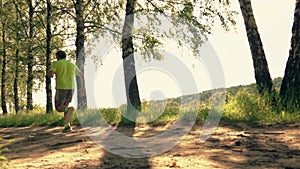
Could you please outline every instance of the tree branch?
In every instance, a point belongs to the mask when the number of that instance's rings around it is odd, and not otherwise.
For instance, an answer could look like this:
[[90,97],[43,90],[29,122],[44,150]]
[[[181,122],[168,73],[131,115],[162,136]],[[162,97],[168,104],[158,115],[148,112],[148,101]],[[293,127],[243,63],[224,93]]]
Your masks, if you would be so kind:
[[[94,6],[92,8],[87,14],[84,18],[85,21],[86,19],[90,14],[91,12],[92,11],[96,8],[97,4],[94,4]],[[86,5],[87,5],[87,4],[86,3]],[[86,6],[85,7],[86,9]]]
[[157,8],[157,4],[156,6],[151,0],[145,0],[149,3],[157,10],[161,13],[165,15],[164,11],[158,7]]
[[84,26],[86,27],[84,28],[95,28],[104,29],[109,31],[113,33],[115,33],[119,35],[122,35],[122,33],[107,27],[103,25],[96,25],[95,23],[91,22],[85,22],[93,25]]
[[57,10],[61,12],[57,12],[60,13],[65,13],[72,17],[73,19],[77,18],[65,8],[61,8],[54,6],[52,6],[52,8]]

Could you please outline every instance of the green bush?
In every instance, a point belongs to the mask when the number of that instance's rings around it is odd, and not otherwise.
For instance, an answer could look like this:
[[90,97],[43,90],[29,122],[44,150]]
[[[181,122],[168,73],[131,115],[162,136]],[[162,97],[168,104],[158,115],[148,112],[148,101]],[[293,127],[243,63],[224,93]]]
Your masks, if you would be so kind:
[[201,123],[199,122],[204,122],[208,115],[210,111],[211,110],[206,108],[202,109],[201,108],[198,110],[197,121],[197,122]]
[[224,109],[224,113],[223,115],[230,119],[237,120],[252,121],[256,121],[261,120],[267,115],[271,113],[272,115],[272,108],[267,99],[267,97],[261,97],[258,93],[241,90],[242,91],[238,91],[236,95],[228,98],[228,103],[225,104]]
[[275,99],[277,99],[277,105],[271,105],[270,97],[268,95],[260,96],[257,92],[241,90],[234,96],[229,97],[228,103],[225,104],[224,109],[223,119],[234,121],[243,121],[248,122],[259,121],[265,123],[286,123],[299,122],[300,118],[299,112],[295,113],[294,110],[288,111],[283,111],[278,98],[278,96],[275,96]]
[[103,117],[107,122],[108,123],[112,125],[114,125],[118,124],[121,120],[121,114],[119,110],[115,108],[104,108],[100,110],[101,113]]

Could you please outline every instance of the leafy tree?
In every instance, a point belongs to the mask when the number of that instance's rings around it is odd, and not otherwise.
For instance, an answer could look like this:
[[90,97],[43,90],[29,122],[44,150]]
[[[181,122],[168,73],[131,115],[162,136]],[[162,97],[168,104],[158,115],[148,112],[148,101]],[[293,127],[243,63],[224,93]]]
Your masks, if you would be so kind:
[[28,111],[33,109],[33,104],[32,95],[35,90],[40,88],[41,83],[44,79],[44,71],[45,73],[44,65],[45,57],[37,57],[40,56],[45,56],[45,46],[44,42],[45,38],[45,32],[43,28],[45,27],[44,22],[40,22],[43,18],[42,12],[45,7],[44,1],[40,0],[32,1],[34,0],[26,0],[27,9],[27,13],[23,10],[20,12],[23,14],[22,18],[24,21],[23,27],[25,28],[25,35],[24,39],[27,50],[26,51],[27,59],[26,57],[27,75],[27,105],[26,107]]
[[[6,41],[1,43],[3,47],[3,58],[4,56],[3,64],[4,66],[2,70],[2,78],[1,76],[2,81],[1,85],[6,87],[1,90],[3,94],[2,93],[2,98],[5,103],[2,102],[2,106],[4,112],[7,112],[12,109],[13,105],[14,105],[16,112],[19,110],[19,92],[17,82],[18,84],[18,77],[19,67],[18,63],[19,59],[17,59],[18,51],[15,52],[16,55],[13,59],[14,54],[14,50],[17,49],[19,41],[19,31],[16,31],[16,22],[18,22],[18,18],[16,18],[16,14],[13,1],[5,1],[4,5],[1,12],[3,14],[1,18],[1,23],[5,23],[5,27],[2,27],[3,34],[3,40]],[[7,104],[9,108],[4,108]],[[16,93],[17,90],[17,95]]]
[[[97,29],[105,29],[104,25],[104,21],[109,21],[115,18],[120,14],[116,13],[112,13],[113,9],[117,8],[118,3],[111,2],[98,0],[75,0],[71,2],[57,1],[57,8],[60,12],[61,16],[67,18],[64,21],[65,26],[62,26],[67,30],[72,33],[68,33],[67,37],[69,40],[73,39],[75,34],[75,48],[76,46],[75,52],[76,64],[84,74],[85,52],[85,42],[89,35]],[[78,93],[78,109],[87,107],[86,96],[80,97]],[[79,79],[76,81],[79,82]],[[76,30],[75,32],[72,30]]]
[[[182,41],[190,45],[195,54],[199,54],[199,48],[205,40],[198,36],[208,34],[212,25],[209,21],[213,21],[217,16],[221,23],[225,29],[229,28],[228,24],[236,24],[232,18],[235,12],[229,10],[226,7],[230,5],[229,1],[219,1],[219,4],[212,1],[206,1],[206,4],[201,1],[190,1],[186,0],[170,1],[163,2],[159,0],[153,1],[148,0],[146,1],[126,0],[125,17],[125,21],[122,32],[122,51],[123,65],[125,80],[125,85],[127,100],[127,117],[130,117],[130,120],[135,120],[137,114],[141,109],[141,103],[139,95],[139,91],[136,77],[134,55],[135,50],[134,45],[140,50],[144,58],[153,58],[159,60],[163,59],[163,57],[157,50],[161,45],[161,41],[163,36],[171,37],[177,40],[180,46]],[[150,13],[160,13],[166,16],[172,16],[177,19],[172,22],[177,27],[179,24],[188,25],[187,27],[173,31],[169,29],[161,35],[159,34],[161,23],[157,20],[156,16]],[[143,12],[147,14],[149,21],[150,29],[141,29],[136,31],[138,35],[133,35],[133,29],[134,19],[136,11]],[[220,9],[213,9],[212,6],[214,7],[220,5],[221,9],[226,9],[222,13]],[[140,37],[140,43],[133,43],[134,36],[137,42]],[[200,12],[198,17],[195,9],[198,9]],[[184,30],[186,28],[188,29],[188,33]]]
[[[64,39],[71,41],[76,34],[75,44],[76,48],[76,62],[79,67],[84,72],[84,43],[91,33],[98,29],[108,30],[105,23],[115,20],[119,20],[122,13],[125,9],[125,1],[110,1],[92,0],[62,1],[38,0],[34,1],[30,0],[23,1],[15,0],[8,0],[8,2],[14,5],[13,13],[1,16],[6,19],[11,17],[11,26],[1,30],[10,31],[6,33],[7,38],[10,42],[10,47],[8,52],[8,56],[12,56],[9,61],[9,65],[11,73],[6,75],[6,83],[1,83],[1,85],[8,83],[7,90],[14,91],[14,95],[8,94],[9,98],[3,99],[10,102],[14,101],[16,112],[24,106],[25,100],[27,110],[33,109],[32,94],[35,89],[39,87],[46,78],[47,112],[51,112],[51,99],[50,82],[45,75],[45,71],[49,68],[51,57],[51,50],[63,47],[69,47]],[[221,12],[213,8],[209,0],[206,4],[201,1],[176,1],[164,3],[158,0],[154,1],[127,1],[135,4],[136,11],[149,12],[158,11],[166,15],[177,16],[186,19],[186,23],[191,23],[198,26],[202,33],[209,32],[210,22],[206,25],[203,23],[200,24],[200,20],[207,20],[207,18],[219,18],[223,26],[227,27],[228,22],[235,23],[231,18],[233,13],[225,9]],[[145,52],[145,56],[157,52],[152,48],[157,48],[160,44],[159,40],[154,33],[141,31],[136,37],[131,36],[131,42],[123,42],[124,52],[123,57],[130,56],[129,47],[135,52],[134,44],[137,50],[151,49],[150,53]],[[139,102],[137,83],[135,85],[129,84],[136,93],[132,98]],[[198,8],[204,11],[202,17],[197,17],[193,9]],[[86,107],[86,98],[80,98],[83,102],[79,103],[79,107]],[[192,41],[196,50],[199,41]],[[184,37],[180,35],[187,43],[190,36]],[[162,59],[157,55],[151,55],[155,59]],[[228,6],[227,1],[220,1],[220,5],[223,3]],[[153,32],[159,27],[153,27]],[[201,9],[202,5],[207,7]],[[135,71],[132,77],[135,78]],[[77,31],[72,31],[75,27]],[[136,43],[132,40],[136,38]],[[135,107],[140,107],[137,103]],[[1,42],[2,46],[6,43]],[[116,33],[115,29],[111,31]],[[126,33],[124,29],[123,36]],[[26,94],[27,98],[23,99]],[[142,41],[140,37],[144,37]],[[0,96],[6,96],[5,94]]]
[[17,113],[20,108],[20,100],[23,99],[24,90],[26,87],[26,79],[22,79],[20,82],[20,76],[24,77],[26,72],[20,63],[20,61],[25,58],[20,57],[20,51],[22,47],[19,45],[23,39],[22,38],[20,23],[20,16],[18,13],[19,5],[14,0],[6,1],[5,2],[3,10],[1,11],[5,13],[0,20],[5,21],[5,26],[2,31],[5,31],[5,43],[0,42],[2,46],[5,45],[4,55],[6,59],[5,60],[5,68],[6,66],[5,72],[2,72],[2,77],[4,82],[2,84],[6,86],[2,91],[5,98],[5,105],[7,105],[7,111],[11,111],[14,107]]
[[[6,88],[7,94],[6,100],[8,105],[14,105],[16,112],[24,107],[28,102],[26,95],[28,96],[28,87],[27,83],[28,77],[28,53],[30,47],[31,49],[31,55],[33,60],[31,60],[32,64],[32,88],[31,92],[38,90],[40,90],[45,78],[46,60],[45,56],[47,43],[45,43],[47,38],[46,33],[46,16],[47,12],[45,4],[43,0],[38,1],[34,1],[34,14],[32,17],[32,27],[34,27],[32,34],[33,38],[29,39],[30,31],[28,1],[10,0],[6,1],[7,6],[5,9],[11,11],[2,17],[9,21],[5,30],[7,33],[7,39],[6,37],[8,48],[7,53],[8,59],[7,66],[11,68],[7,70],[6,79]],[[52,47],[54,49],[62,44],[62,38],[54,37]],[[57,23],[58,17],[53,17],[51,19]],[[47,59],[51,59],[50,54],[49,54]],[[52,101],[51,95],[49,100]],[[56,29],[52,33],[56,33]]]

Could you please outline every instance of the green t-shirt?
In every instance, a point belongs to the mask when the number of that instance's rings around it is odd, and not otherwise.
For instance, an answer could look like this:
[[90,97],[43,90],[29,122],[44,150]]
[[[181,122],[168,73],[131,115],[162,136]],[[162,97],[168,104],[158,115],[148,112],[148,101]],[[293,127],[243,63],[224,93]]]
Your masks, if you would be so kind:
[[78,67],[69,61],[65,60],[66,59],[62,59],[52,63],[50,70],[54,72],[56,77],[56,89],[74,89],[74,77],[76,73],[77,75],[80,71]]

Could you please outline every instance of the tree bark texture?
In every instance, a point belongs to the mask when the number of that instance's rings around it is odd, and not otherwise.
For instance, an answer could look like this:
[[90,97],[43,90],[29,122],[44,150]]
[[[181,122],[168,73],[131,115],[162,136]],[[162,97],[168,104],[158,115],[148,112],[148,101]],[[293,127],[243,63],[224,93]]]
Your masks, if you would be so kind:
[[140,99],[138,86],[137,82],[135,66],[134,53],[133,39],[132,35],[134,20],[134,9],[136,4],[136,0],[127,0],[126,7],[126,12],[125,21],[122,33],[122,51],[123,65],[125,81],[125,85],[127,100],[127,110],[126,114],[130,119],[135,121],[137,114],[141,109],[141,103]]
[[[14,31],[16,31],[16,44],[15,59],[15,75],[13,87],[14,93],[14,102],[15,110],[16,114],[17,114],[20,108],[19,105],[19,92],[18,88],[19,78],[19,51],[20,43],[19,45],[20,37],[20,33],[18,28]],[[14,3],[16,11],[16,23],[19,23],[19,16],[17,10],[18,12],[18,7],[16,3]]]
[[[50,0],[47,0],[47,6],[46,29],[46,72],[47,72],[50,70],[51,62],[51,37],[52,39],[51,31],[51,14],[52,8]],[[46,77],[45,75],[46,81],[46,113],[51,113],[53,112],[52,97],[51,80],[52,79],[47,76],[47,73],[46,73]]]
[[262,42],[260,36],[256,23],[251,4],[251,0],[239,0],[239,2],[241,10],[244,20],[244,22],[246,29],[248,40],[249,43],[252,56],[255,73],[255,77],[258,91],[261,95],[265,93],[265,92],[272,93],[273,91],[273,85],[272,80],[270,75],[267,61],[265,55]]
[[[14,102],[15,110],[16,114],[17,114],[20,108],[19,105],[19,93],[18,95],[19,91],[18,89],[19,73],[19,49],[16,49],[15,56],[15,77],[13,86],[14,90]],[[18,34],[20,33],[17,33],[17,36],[19,36]]]
[[[6,66],[7,62],[6,49],[6,29],[5,22],[6,21],[2,20],[2,65],[1,76],[2,74],[1,81],[1,105],[3,113],[3,114],[7,114],[6,96]],[[2,7],[3,7],[2,0],[1,0],[0,5]]]
[[284,77],[283,79],[281,88],[280,93],[282,100],[286,107],[288,102],[290,106],[295,107],[300,107],[300,1],[298,0],[296,2],[296,4],[294,16],[294,21],[292,29],[291,47],[289,53],[289,57],[286,66]]
[[[84,50],[85,32],[84,28],[83,5],[83,0],[77,0],[75,5],[76,17],[76,25],[77,23],[76,29],[77,33],[75,45],[76,45],[76,64],[83,74],[84,72],[84,65],[85,61]],[[87,100],[86,95],[82,96],[79,95],[79,90],[77,90],[78,102],[78,109],[83,109],[87,107]],[[78,89],[80,88],[79,83],[81,86],[80,81],[80,80],[77,76],[76,80],[78,85],[77,88]]]
[[[29,43],[28,47],[27,60],[27,97],[27,111],[29,111],[33,109],[33,100],[32,96],[33,86],[33,61],[32,46],[31,48],[32,43]],[[29,41],[32,41],[33,37],[33,33],[34,29],[33,20],[34,8],[32,2],[32,0],[27,0],[28,4],[29,12],[28,10],[29,18]]]

